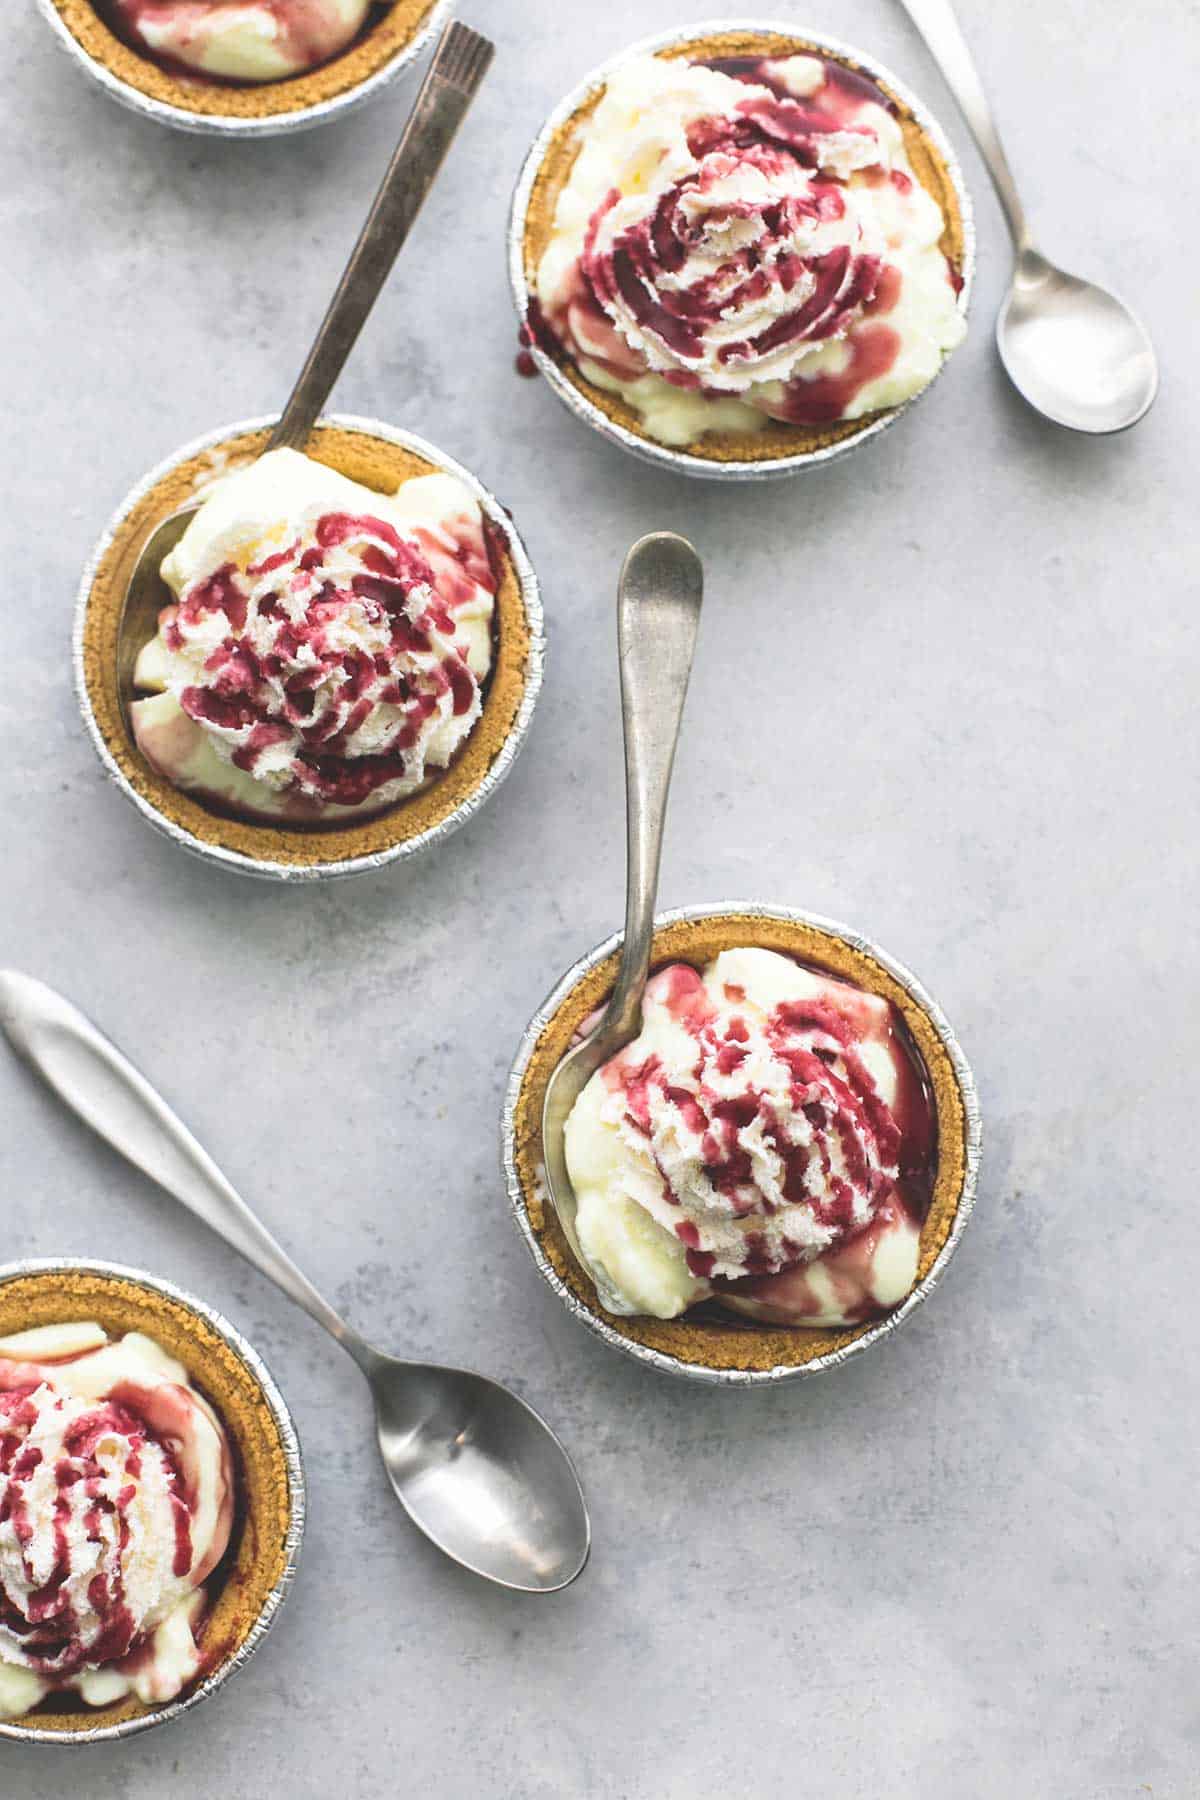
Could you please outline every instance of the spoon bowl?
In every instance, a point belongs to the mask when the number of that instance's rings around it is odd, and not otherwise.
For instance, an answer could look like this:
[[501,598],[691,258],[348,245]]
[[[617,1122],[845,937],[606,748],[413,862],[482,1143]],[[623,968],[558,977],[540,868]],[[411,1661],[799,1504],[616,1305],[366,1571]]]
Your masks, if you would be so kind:
[[950,0],[901,0],[957,101],[986,166],[1005,217],[1016,259],[1010,288],[997,319],[996,341],[1005,370],[1025,401],[1056,425],[1087,434],[1100,435],[1123,431],[1143,418],[1158,390],[1157,360],[1148,333],[1128,306],[1106,289],[1060,269],[1034,247],[1031,231],[981,77]]
[[379,1447],[392,1488],[414,1523],[447,1555],[475,1573],[512,1589],[546,1594],[566,1586],[583,1570],[590,1548],[590,1525],[582,1490],[567,1453],[544,1420],[510,1390],[473,1372],[394,1359],[367,1343],[338,1314],[288,1256],[151,1084],[79,1010],[48,985],[15,970],[0,970],[0,1028],[17,1054],[104,1140],[214,1230],[342,1345],[368,1380],[375,1400]]
[[393,1490],[414,1523],[453,1560],[500,1585],[527,1592],[554,1592],[572,1582],[585,1565],[591,1545],[588,1518],[574,1471],[536,1413],[511,1391],[476,1373],[433,1365],[414,1365],[375,1354],[369,1374],[375,1401],[379,1449]]
[[[547,1190],[565,1237],[577,1261],[583,1262],[576,1230],[576,1202],[565,1155],[565,1128],[572,1109],[591,1077],[636,1034],[634,1029],[606,1029],[603,1020],[593,1032],[570,1050],[552,1074],[544,1096],[542,1118],[542,1139]],[[594,1277],[598,1285],[603,1285],[603,1271],[597,1270]],[[606,1303],[615,1296],[605,1292]]]
[[1059,425],[1088,434],[1108,434],[1128,428],[1140,420],[1152,404],[1158,389],[1157,363],[1148,334],[1131,310],[1108,290],[1059,268],[1030,246],[1017,257],[1012,284],[997,319],[996,336],[1000,356],[1011,381],[1031,406]]
[[169,514],[155,526],[142,548],[126,589],[118,627],[117,650],[117,684],[119,704],[126,730],[132,738],[132,723],[129,707],[138,696],[135,681],[135,670],[140,651],[156,635],[161,609],[172,598],[160,573],[162,563],[180,541],[191,520],[200,509],[201,501],[197,500]]

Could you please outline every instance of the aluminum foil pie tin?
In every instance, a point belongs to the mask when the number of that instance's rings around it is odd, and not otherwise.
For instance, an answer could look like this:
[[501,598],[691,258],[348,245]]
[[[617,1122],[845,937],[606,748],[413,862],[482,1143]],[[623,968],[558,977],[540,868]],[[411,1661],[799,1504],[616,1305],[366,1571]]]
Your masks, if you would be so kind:
[[410,38],[389,60],[361,81],[332,97],[277,114],[245,117],[204,113],[179,107],[142,92],[88,52],[67,25],[53,0],[36,0],[42,14],[52,29],[57,44],[99,87],[122,106],[160,124],[192,134],[243,139],[258,139],[303,131],[345,115],[376,96],[419,58],[449,16],[451,0],[437,0]]
[[[857,67],[887,88],[907,110],[938,151],[954,189],[962,222],[963,244],[959,308],[967,315],[975,266],[975,232],[972,206],[957,159],[942,128],[909,88],[876,59],[831,36],[789,20],[732,18],[702,21],[642,39],[591,72],[552,112],[528,152],[517,180],[511,208],[508,233],[509,276],[518,319],[523,325],[531,297],[524,261],[527,215],[536,178],[548,151],[563,126],[620,68],[641,57],[727,32],[772,33],[795,39]],[[828,446],[754,460],[724,462],[661,444],[624,426],[588,397],[535,341],[527,346],[536,367],[560,401],[579,419],[639,458],[686,475],[728,481],[759,481],[793,475],[828,463],[875,439],[928,392],[943,371],[947,357],[925,390],[878,416],[860,431]]]
[[216,1332],[250,1371],[268,1409],[283,1452],[288,1482],[288,1524],[283,1547],[283,1568],[241,1644],[204,1679],[177,1698],[127,1720],[103,1726],[89,1726],[87,1710],[81,1711],[77,1732],[39,1728],[35,1714],[0,1722],[0,1738],[65,1746],[96,1743],[131,1737],[188,1713],[219,1690],[242,1669],[271,1629],[295,1578],[305,1524],[306,1487],[299,1440],[288,1407],[262,1359],[236,1327],[218,1311],[165,1279],[126,1266],[88,1258],[26,1259],[0,1266],[0,1289],[9,1282],[25,1277],[73,1273],[94,1274],[160,1295],[197,1316]]
[[466,468],[421,437],[370,418],[329,413],[317,425],[360,434],[407,450],[461,481],[475,497],[485,517],[501,535],[518,585],[528,640],[520,702],[504,739],[479,782],[450,813],[415,835],[381,849],[334,860],[276,861],[206,840],[173,819],[134,785],[113,753],[101,729],[86,681],[84,647],[89,605],[95,581],[106,554],[125,521],[148,493],[177,467],[244,434],[273,426],[275,414],[226,425],[186,444],[148,472],[115,510],[86,564],[77,594],[73,640],[75,686],[84,724],[106,772],[123,795],[153,827],[183,849],[218,867],[261,878],[293,882],[336,879],[379,869],[442,843],[478,812],[506,778],[525,741],[542,683],[545,649],[544,619],[538,582],[523,543],[506,508]]
[[766,920],[796,922],[843,941],[850,949],[869,957],[892,977],[924,1013],[949,1061],[964,1111],[964,1147],[962,1185],[950,1231],[932,1266],[900,1305],[843,1346],[807,1362],[760,1369],[721,1368],[682,1359],[630,1339],[615,1329],[598,1302],[586,1303],[556,1270],[532,1221],[516,1158],[517,1111],[526,1071],[545,1028],[580,981],[620,947],[623,934],[618,930],[570,967],[534,1015],[522,1037],[507,1083],[502,1122],[502,1161],[511,1215],[542,1277],[574,1319],[611,1348],[650,1369],[705,1384],[736,1388],[773,1386],[842,1365],[884,1341],[897,1331],[937,1286],[959,1242],[973,1208],[981,1149],[981,1117],[972,1071],[945,1015],[914,974],[869,938],[846,926],[810,912],[750,900],[699,905],[660,913],[655,917],[655,933],[677,922],[720,919],[732,915],[754,915]]

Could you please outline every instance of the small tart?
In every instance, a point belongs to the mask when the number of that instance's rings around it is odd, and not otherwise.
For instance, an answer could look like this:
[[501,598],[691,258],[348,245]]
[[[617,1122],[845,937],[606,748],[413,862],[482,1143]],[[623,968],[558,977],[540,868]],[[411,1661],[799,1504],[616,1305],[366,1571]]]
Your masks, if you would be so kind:
[[[260,1622],[273,1615],[297,1548],[302,1505],[289,1472],[290,1453],[273,1407],[257,1374],[207,1318],[179,1299],[126,1275],[85,1268],[54,1268],[0,1277],[0,1336],[39,1326],[94,1319],[113,1339],[133,1330],[146,1334],[186,1368],[194,1385],[216,1410],[233,1448],[235,1464],[235,1513],[229,1551],[205,1586],[208,1602],[200,1637],[201,1673],[178,1698],[183,1699],[237,1657]],[[130,1725],[162,1709],[131,1696],[107,1707],[89,1707],[80,1700],[67,1705],[59,1692],[8,1724],[7,1735],[21,1736],[31,1730],[63,1737]]]
[[[494,618],[494,661],[483,687],[482,713],[448,769],[390,809],[357,822],[307,828],[281,824],[258,824],[217,814],[158,774],[138,751],[121,707],[118,668],[119,627],[127,583],[150,531],[171,511],[195,498],[228,466],[262,453],[269,434],[266,427],[238,432],[177,462],[148,486],[121,515],[103,549],[83,599],[78,634],[79,676],[98,738],[139,800],[201,847],[209,846],[247,862],[301,870],[391,855],[469,809],[507,745],[534,679],[541,623],[532,616],[509,530],[494,511],[484,508],[484,525],[498,581]],[[381,493],[392,493],[404,479],[438,472],[441,465],[400,444],[353,426],[318,425],[306,446],[306,455]]]
[[[604,1329],[683,1368],[750,1373],[795,1369],[844,1354],[856,1341],[885,1327],[890,1316],[845,1328],[758,1326],[715,1314],[686,1314],[670,1320],[612,1315],[601,1306],[592,1282],[574,1258],[545,1191],[541,1129],[542,1109],[548,1080],[584,1022],[606,1000],[616,974],[617,951],[580,976],[546,1021],[530,1052],[512,1097],[512,1157],[523,1210],[536,1244],[558,1278]],[[723,950],[752,946],[777,951],[890,1001],[900,1014],[927,1079],[936,1123],[936,1153],[931,1199],[921,1230],[917,1284],[927,1277],[952,1237],[961,1205],[972,1197],[978,1131],[974,1098],[928,1011],[876,957],[833,929],[798,919],[747,910],[671,920],[655,929],[651,967],[682,961],[701,969]]]
[[83,51],[116,84],[160,107],[218,122],[223,119],[250,125],[259,120],[286,123],[290,115],[302,115],[309,109],[349,95],[383,73],[401,67],[416,54],[434,22],[443,0],[395,0],[373,6],[365,27],[345,52],[295,78],[252,84],[224,83],[170,69],[128,45],[112,30],[91,0],[50,0],[62,25]]
[[[916,108],[869,62],[818,38],[783,31],[732,28],[678,39],[657,49],[652,41],[638,47],[646,55],[691,62],[747,56],[779,58],[803,53],[826,58],[866,76],[894,103],[912,172],[941,209],[946,224],[939,245],[964,285],[970,275],[972,235],[968,204],[940,136],[918,116]],[[650,454],[665,461],[681,456],[721,465],[768,464],[796,457],[826,455],[871,431],[904,408],[900,407],[823,425],[787,424],[772,420],[750,432],[710,432],[679,448],[665,447],[647,431],[639,413],[621,397],[589,380],[565,349],[542,333],[535,344],[566,382],[616,426],[645,443]],[[602,100],[606,84],[602,76],[578,106],[556,126],[546,145],[530,187],[522,227],[522,257],[526,292],[535,295],[537,271],[553,232],[556,206],[580,150],[579,131]]]

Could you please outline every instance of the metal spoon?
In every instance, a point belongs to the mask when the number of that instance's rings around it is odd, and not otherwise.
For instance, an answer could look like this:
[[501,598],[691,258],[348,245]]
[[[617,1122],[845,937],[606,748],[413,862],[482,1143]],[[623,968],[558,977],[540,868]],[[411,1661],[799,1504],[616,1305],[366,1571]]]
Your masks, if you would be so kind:
[[[443,162],[458,129],[490,65],[495,50],[487,39],[459,22],[452,22],[443,34],[370,211],[285,408],[269,439],[267,450],[304,447]],[[123,713],[134,696],[133,675],[138,655],[157,629],[158,615],[166,597],[160,575],[161,562],[177,543],[202,502],[199,498],[172,512],[155,527],[143,546],[128,583],[119,626],[117,653],[118,690]]]
[[[630,549],[621,572],[618,595],[618,637],[626,770],[627,836],[627,884],[625,930],[614,990],[596,1029],[564,1057],[551,1076],[544,1096],[542,1127],[544,1164],[550,1196],[567,1240],[579,1258],[575,1225],[576,1203],[566,1164],[563,1133],[568,1114],[591,1075],[639,1033],[651,950],[662,841],[673,761],[696,641],[702,601],[703,573],[698,555],[688,541],[668,532],[645,536]],[[615,1310],[626,1310],[617,1297],[601,1293],[601,1301],[616,1300]]]
[[73,1004],[41,982],[12,970],[0,972],[0,1025],[14,1049],[94,1131],[200,1218],[330,1333],[353,1358],[367,1379],[375,1399],[379,1447],[392,1488],[414,1523],[455,1562],[505,1587],[542,1594],[563,1588],[578,1576],[588,1558],[590,1523],[577,1476],[561,1443],[535,1411],[504,1386],[468,1371],[392,1359],[367,1343],[346,1324],[296,1267],[153,1087]]
[[1012,383],[1034,408],[1057,424],[1089,434],[1108,434],[1132,426],[1146,414],[1158,391],[1158,364],[1147,331],[1130,309],[1108,290],[1060,269],[1035,249],[1016,186],[975,64],[949,0],[902,0],[956,99],[988,168],[1017,253],[1011,286],[997,318],[996,337],[1000,355]]

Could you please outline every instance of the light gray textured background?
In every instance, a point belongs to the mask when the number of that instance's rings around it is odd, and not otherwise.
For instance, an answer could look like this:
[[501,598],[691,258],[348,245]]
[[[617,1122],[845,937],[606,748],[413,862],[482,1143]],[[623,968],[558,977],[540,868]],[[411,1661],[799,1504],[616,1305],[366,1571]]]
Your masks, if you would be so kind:
[[[728,492],[642,469],[573,421],[539,382],[518,381],[502,253],[506,201],[525,146],[548,107],[594,63],[642,33],[688,20],[680,0],[474,0],[466,15],[498,39],[498,63],[336,397],[343,407],[414,427],[472,466],[514,511],[543,580],[552,647],[546,689],[523,760],[483,817],[417,865],[325,889],[286,891],[206,870],[155,836],[106,784],[74,711],[67,640],[76,577],[101,523],[142,471],[188,437],[281,400],[354,234],[415,83],[344,123],[299,139],[226,147],[139,122],[79,77],[30,6],[7,8],[1,208],[10,333],[5,359],[2,959],[61,983],[140,1061],[358,1326],[392,1345],[497,1371],[543,1408],[574,1450],[595,1511],[591,1570],[562,1598],[514,1599],[450,1568],[404,1524],[374,1459],[366,1395],[348,1362],[278,1296],[0,1060],[0,1256],[90,1252],[163,1272],[226,1310],[263,1352],[295,1410],[311,1478],[311,1520],[298,1584],[269,1644],[222,1698],[165,1732],[79,1754],[0,1745],[0,1793],[35,1800],[415,1795],[660,1800],[787,1794],[975,1800],[1192,1800],[1200,1791],[1196,1674],[1196,852],[1195,397],[1195,8],[1183,0],[1059,0],[1020,9],[961,3],[1046,245],[1130,294],[1154,330],[1166,377],[1156,411],[1124,440],[1081,442],[1040,423],[1005,386],[989,337],[1008,262],[999,215],[945,91],[893,0],[822,0],[778,12],[872,49],[929,100],[961,150],[978,209],[980,264],[972,337],[926,404],[859,457],[790,484]],[[692,534],[707,560],[709,592],[663,875],[664,904],[755,894],[857,922],[913,967],[944,1004],[979,1074],[986,1154],[977,1214],[943,1288],[894,1341],[843,1371],[773,1395],[694,1391],[627,1366],[561,1314],[507,1220],[497,1165],[497,1111],[515,1039],[561,969],[618,922],[622,876],[621,779],[613,636],[613,578],[629,541],[656,526]]]

